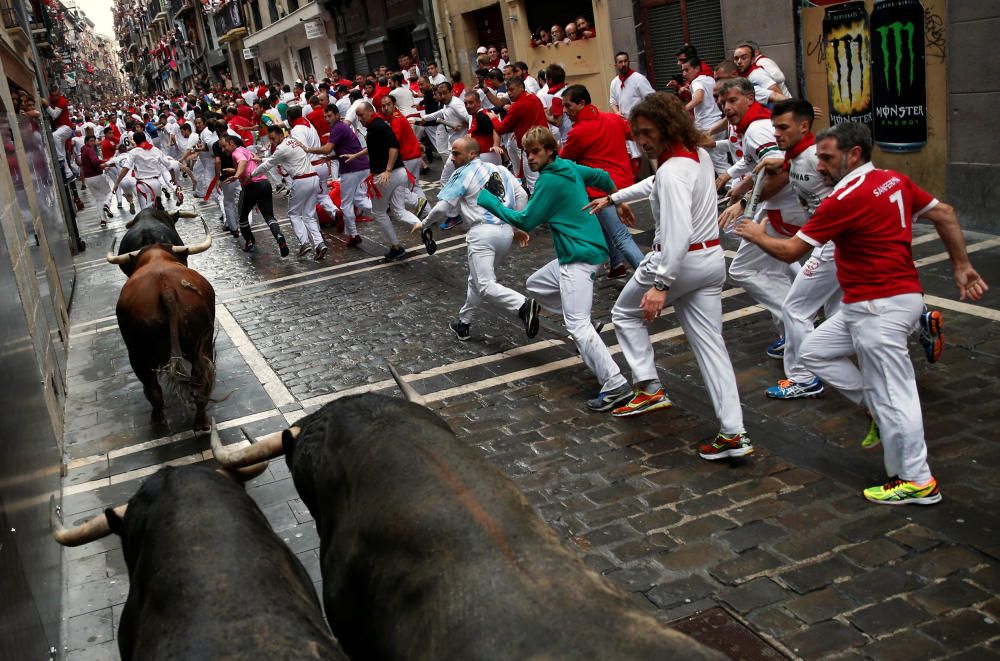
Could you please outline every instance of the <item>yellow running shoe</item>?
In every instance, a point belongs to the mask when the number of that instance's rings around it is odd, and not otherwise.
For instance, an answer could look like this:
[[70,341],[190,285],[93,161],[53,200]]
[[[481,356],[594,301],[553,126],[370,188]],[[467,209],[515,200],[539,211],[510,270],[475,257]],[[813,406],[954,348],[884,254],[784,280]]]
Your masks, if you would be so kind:
[[895,478],[884,484],[871,487],[864,490],[863,494],[866,499],[877,504],[890,505],[906,505],[910,504],[929,505],[940,502],[942,497],[936,480],[932,478],[929,482],[923,485],[918,485],[913,482]]
[[639,415],[660,409],[667,409],[672,407],[672,403],[666,395],[664,390],[661,388],[651,394],[642,390],[637,390],[631,400],[623,405],[612,410],[613,417],[630,417]]
[[869,416],[869,431],[862,441],[861,445],[863,449],[870,449],[879,445],[881,441],[879,428],[873,417]]

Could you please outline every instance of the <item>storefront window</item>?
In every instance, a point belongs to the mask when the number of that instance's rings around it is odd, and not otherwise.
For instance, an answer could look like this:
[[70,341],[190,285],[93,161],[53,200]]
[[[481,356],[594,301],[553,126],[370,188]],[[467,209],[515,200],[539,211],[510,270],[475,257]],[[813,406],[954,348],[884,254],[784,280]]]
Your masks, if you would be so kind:
[[526,17],[532,33],[532,46],[547,46],[557,43],[569,43],[573,41],[593,38],[597,34],[594,25],[593,8],[592,3],[586,0],[573,0],[561,2],[535,3],[526,3]]

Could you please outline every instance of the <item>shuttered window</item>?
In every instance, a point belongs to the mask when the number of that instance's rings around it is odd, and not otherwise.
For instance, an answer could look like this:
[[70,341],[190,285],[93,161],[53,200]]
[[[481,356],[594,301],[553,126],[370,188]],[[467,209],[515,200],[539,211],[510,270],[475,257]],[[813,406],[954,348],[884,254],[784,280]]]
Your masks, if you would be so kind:
[[645,62],[647,75],[656,89],[664,89],[669,80],[680,73],[676,61],[676,53],[684,43],[695,46],[701,59],[713,67],[726,56],[725,50],[720,0],[641,0],[639,14],[642,22],[637,25],[638,39],[641,48],[640,57]]

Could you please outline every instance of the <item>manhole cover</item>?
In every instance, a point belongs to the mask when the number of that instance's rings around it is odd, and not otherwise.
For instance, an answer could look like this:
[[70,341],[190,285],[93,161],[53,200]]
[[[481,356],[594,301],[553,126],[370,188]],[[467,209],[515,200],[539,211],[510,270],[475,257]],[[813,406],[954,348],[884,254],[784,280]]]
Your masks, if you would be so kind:
[[784,655],[774,648],[737,620],[721,607],[716,607],[670,623],[670,627],[693,638],[699,642],[724,654],[730,658],[745,661],[765,660],[770,661],[784,659]]

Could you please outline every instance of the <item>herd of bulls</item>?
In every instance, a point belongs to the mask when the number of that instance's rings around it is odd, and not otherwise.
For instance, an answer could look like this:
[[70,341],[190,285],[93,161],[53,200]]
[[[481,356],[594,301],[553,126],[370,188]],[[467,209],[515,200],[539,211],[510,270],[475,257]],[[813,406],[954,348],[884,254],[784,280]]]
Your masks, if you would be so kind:
[[[533,510],[517,487],[474,448],[463,442],[390,367],[407,400],[371,394],[339,398],[286,429],[238,449],[223,446],[213,423],[211,445],[220,469],[203,466],[166,467],[145,481],[130,501],[71,529],[63,527],[52,504],[52,531],[59,544],[80,545],[113,533],[120,536],[131,585],[118,630],[122,659],[714,659],[723,657],[657,622],[606,580],[588,568]],[[193,364],[189,349],[206,350],[193,338],[206,329],[170,315],[198,306],[179,296],[177,308],[162,302],[168,286],[197,289],[201,303],[214,311],[210,286],[178,260],[179,239],[124,252],[134,269],[123,291],[146,270],[157,274],[144,303],[159,308],[157,323],[121,326],[135,368],[141,332],[154,332],[172,346],[142,364],[184,355]],[[300,497],[314,518],[320,539],[324,616],[309,576],[294,554],[283,544],[240,482],[263,472],[269,460],[283,454]],[[128,308],[119,299],[118,318],[141,315],[137,294]],[[199,314],[211,337],[212,313]]]

